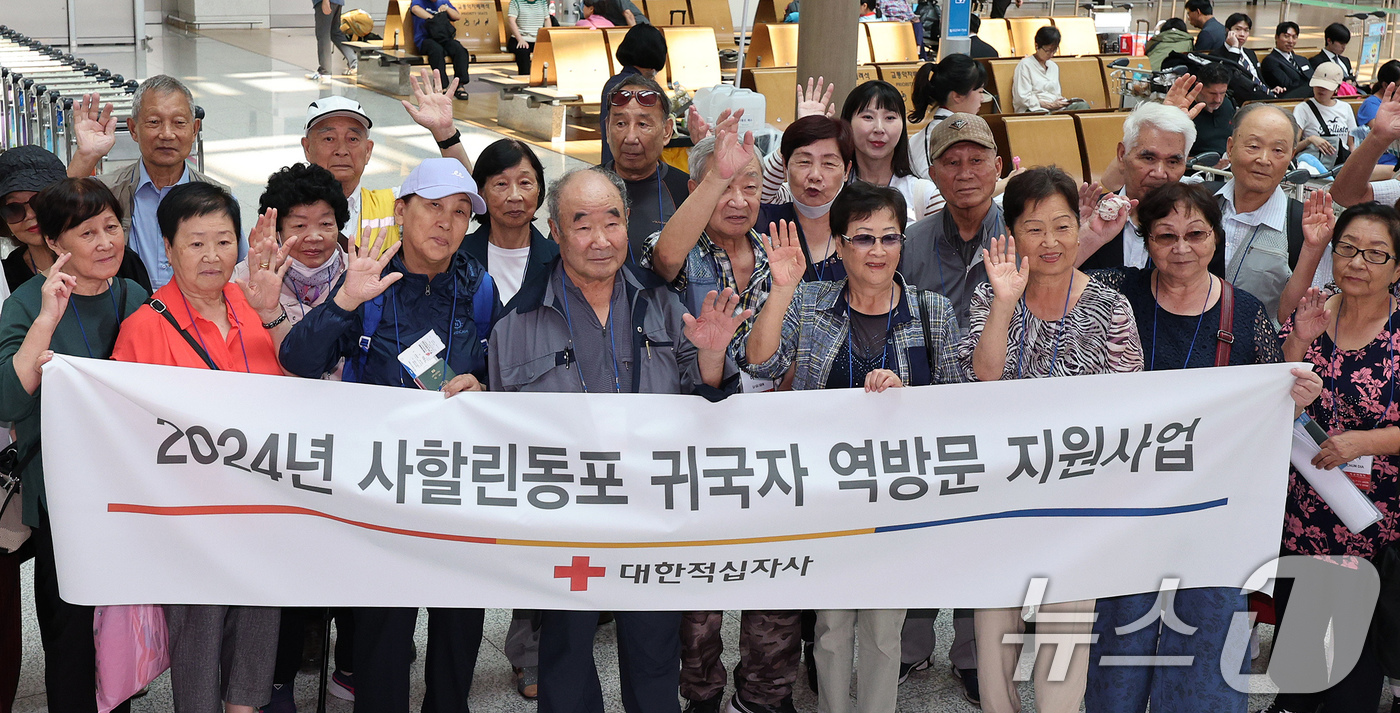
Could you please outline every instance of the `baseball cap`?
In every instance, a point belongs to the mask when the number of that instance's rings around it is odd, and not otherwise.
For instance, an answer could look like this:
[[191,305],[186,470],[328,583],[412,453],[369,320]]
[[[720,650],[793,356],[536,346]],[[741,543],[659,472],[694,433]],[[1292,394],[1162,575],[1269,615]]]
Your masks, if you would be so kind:
[[1337,89],[1344,78],[1343,70],[1333,62],[1322,62],[1316,68],[1309,84],[1313,87],[1319,87],[1333,91]]
[[66,170],[61,160],[53,153],[40,147],[31,145],[21,145],[0,153],[0,197],[16,191],[39,191],[50,185],[66,178]]
[[957,142],[971,142],[993,150],[998,148],[990,128],[986,121],[977,115],[965,113],[954,113],[929,130],[929,154],[930,160],[936,159]]
[[414,195],[433,200],[460,193],[464,193],[470,198],[474,213],[483,215],[486,211],[485,202],[478,192],[477,185],[462,163],[456,159],[439,157],[426,159],[410,172],[401,185],[399,197],[404,198],[410,195]]
[[322,120],[337,116],[347,116],[355,119],[362,123],[367,130],[372,127],[372,122],[365,112],[362,106],[356,101],[344,96],[334,95],[320,98],[310,103],[307,112],[306,130],[310,130],[314,124]]

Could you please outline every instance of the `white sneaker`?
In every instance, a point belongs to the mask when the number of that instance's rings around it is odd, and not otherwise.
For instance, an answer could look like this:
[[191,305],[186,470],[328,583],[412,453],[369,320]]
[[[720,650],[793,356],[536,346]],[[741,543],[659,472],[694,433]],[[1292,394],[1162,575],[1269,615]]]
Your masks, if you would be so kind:
[[321,74],[317,72],[305,74],[306,79],[319,83],[325,83],[328,81],[326,77]]

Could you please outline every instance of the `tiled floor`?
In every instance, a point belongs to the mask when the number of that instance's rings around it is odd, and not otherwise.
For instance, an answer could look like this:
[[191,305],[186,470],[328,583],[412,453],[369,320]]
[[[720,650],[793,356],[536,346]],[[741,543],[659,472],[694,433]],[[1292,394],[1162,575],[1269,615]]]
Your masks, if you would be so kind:
[[[254,211],[266,177],[275,169],[302,159],[300,144],[307,102],[329,93],[344,94],[360,101],[374,119],[374,153],[364,180],[371,187],[395,186],[420,159],[438,154],[429,135],[411,122],[396,99],[340,82],[320,86],[302,77],[314,64],[314,43],[309,30],[271,31],[215,31],[195,36],[167,28],[163,36],[153,40],[146,56],[147,74],[168,73],[185,78],[208,115],[204,123],[204,148],[208,173],[231,186],[246,211]],[[510,614],[503,610],[489,610],[482,653],[475,674],[472,703],[476,711],[500,712],[531,711],[535,706],[516,695],[508,664],[501,651]],[[915,674],[900,689],[899,710],[911,713],[977,710],[960,697],[958,684],[949,674],[945,642],[931,670]],[[32,605],[32,567],[26,565],[24,631],[26,657],[16,710],[22,713],[46,711],[42,679],[42,658]],[[600,629],[596,654],[602,669],[609,713],[623,710],[616,689],[616,648],[611,625]],[[584,163],[571,155],[596,155],[597,143],[541,148],[539,152],[549,178]],[[128,76],[134,76],[135,56],[128,50],[84,51],[82,56]],[[139,713],[171,710],[168,677],[161,677],[132,708]],[[467,150],[473,155],[502,134],[460,121]],[[459,119],[476,119],[488,127],[494,98],[479,95],[467,106],[459,106]],[[298,679],[297,700],[302,711],[315,710],[316,678],[304,674]],[[732,668],[737,658],[737,617],[730,612],[725,621],[726,667]],[[815,711],[815,696],[800,682],[794,696],[799,711]],[[1314,28],[1333,16],[1318,8],[1294,7]],[[1276,22],[1278,3],[1253,9],[1260,28]],[[414,666],[414,710],[422,698],[422,661]],[[938,622],[939,637],[947,643],[952,627],[946,615]],[[328,709],[334,713],[349,713],[351,706],[332,697]],[[422,617],[417,635],[419,651],[425,650],[426,617]],[[1044,7],[1029,2],[1020,14],[1044,14]],[[1261,709],[1269,697],[1253,695],[1250,708]],[[1026,711],[1033,710],[1028,689],[1022,688]],[[1134,13],[1151,17],[1156,10],[1142,6]],[[1231,10],[1222,6],[1218,12],[1222,17]]]

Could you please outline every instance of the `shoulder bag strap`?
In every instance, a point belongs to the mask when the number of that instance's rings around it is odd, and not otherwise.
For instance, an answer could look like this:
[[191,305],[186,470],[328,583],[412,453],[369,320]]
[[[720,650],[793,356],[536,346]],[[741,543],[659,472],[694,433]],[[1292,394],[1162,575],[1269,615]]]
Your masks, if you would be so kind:
[[1335,135],[1325,119],[1322,115],[1314,99],[1309,99],[1304,102],[1311,111],[1320,124],[1320,130],[1323,136],[1334,137]]
[[1217,333],[1217,344],[1215,366],[1226,366],[1229,362],[1230,352],[1235,339],[1233,332],[1233,316],[1234,301],[1233,288],[1228,281],[1221,279],[1222,289],[1220,304],[1221,311],[1219,329]]
[[211,370],[219,370],[203,347],[185,329],[181,327],[162,301],[152,296],[146,303],[158,314],[162,316],[184,339],[187,343]]

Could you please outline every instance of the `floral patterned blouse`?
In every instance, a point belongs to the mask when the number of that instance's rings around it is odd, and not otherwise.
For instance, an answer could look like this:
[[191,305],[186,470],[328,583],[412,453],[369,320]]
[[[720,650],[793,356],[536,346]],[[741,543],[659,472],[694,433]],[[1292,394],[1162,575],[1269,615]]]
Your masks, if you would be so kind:
[[[1400,424],[1400,413],[1393,397],[1400,367],[1400,311],[1396,312],[1372,342],[1355,351],[1339,350],[1326,332],[1310,345],[1304,358],[1324,380],[1321,395],[1306,411],[1331,435],[1347,430],[1370,430]],[[1295,468],[1290,470],[1289,495],[1286,508],[1282,545],[1285,551],[1305,555],[1348,555],[1372,558],[1386,545],[1400,538],[1400,463],[1394,455],[1374,457],[1368,495],[1383,515],[1383,519],[1360,533],[1350,532]],[[1281,327],[1280,338],[1285,338],[1294,330],[1292,317]]]

